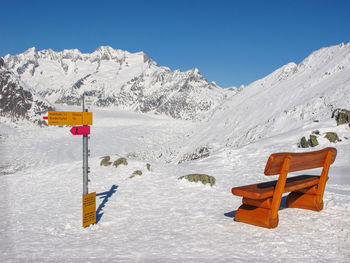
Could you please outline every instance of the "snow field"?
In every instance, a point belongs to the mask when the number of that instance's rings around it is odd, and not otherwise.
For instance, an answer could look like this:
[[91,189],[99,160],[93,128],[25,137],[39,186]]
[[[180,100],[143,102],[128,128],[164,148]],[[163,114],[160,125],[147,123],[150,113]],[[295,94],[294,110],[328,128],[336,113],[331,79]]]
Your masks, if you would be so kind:
[[[96,109],[89,146],[92,157],[88,159],[91,168],[89,192],[97,192],[98,223],[87,228],[81,228],[82,214],[81,206],[82,182],[82,137],[70,135],[68,127],[55,127],[39,128],[32,126],[15,128],[10,124],[0,123],[0,141],[2,162],[9,167],[0,177],[0,209],[2,216],[0,247],[0,257],[2,262],[63,262],[225,262],[229,260],[239,262],[270,261],[347,262],[350,257],[350,191],[349,164],[350,141],[343,138],[350,133],[345,125],[336,127],[331,119],[316,123],[306,124],[300,129],[290,130],[280,134],[266,137],[241,147],[233,148],[218,139],[217,144],[222,146],[207,158],[177,164],[177,156],[200,145],[193,135],[199,134],[200,124],[172,120],[165,117]],[[241,203],[241,198],[231,195],[231,188],[235,186],[272,180],[277,177],[268,177],[262,174],[268,157],[272,152],[317,150],[329,146],[336,147],[338,151],[337,159],[331,167],[324,197],[325,207],[321,212],[285,208],[283,202],[279,214],[280,222],[276,229],[265,229],[233,221],[235,212]],[[317,128],[321,132],[336,131],[343,141],[335,144],[320,139],[320,145],[312,149],[301,149],[296,147],[300,138],[309,134]],[[177,177],[192,173],[203,173],[216,177],[216,185],[212,187],[177,179]],[[101,156],[110,155],[112,161],[129,153],[137,153],[131,157],[127,157],[128,165],[101,167]],[[129,178],[135,170],[142,170],[142,175]],[[151,163],[151,172],[146,169],[146,163]],[[160,152],[167,157],[158,157]],[[184,150],[180,148],[184,145],[188,147]],[[312,173],[319,173],[319,168]]]

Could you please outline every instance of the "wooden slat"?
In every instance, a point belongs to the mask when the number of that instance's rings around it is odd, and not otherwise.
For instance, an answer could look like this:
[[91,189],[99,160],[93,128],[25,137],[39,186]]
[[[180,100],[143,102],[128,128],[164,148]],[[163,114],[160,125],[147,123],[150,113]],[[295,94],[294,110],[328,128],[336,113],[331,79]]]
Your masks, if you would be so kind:
[[318,185],[314,185],[314,186],[302,189],[299,189],[295,192],[306,194],[313,195],[317,195],[317,193]]
[[242,204],[249,205],[255,207],[259,207],[269,209],[271,209],[272,205],[272,198],[262,199],[252,199],[244,197],[243,196],[242,203]]
[[[232,193],[235,195],[253,199],[265,199],[273,196],[274,189],[278,180],[266,182],[264,183],[254,184],[243,186],[232,188]],[[283,192],[283,193],[290,192],[306,188],[311,187],[319,183],[319,176],[307,175],[299,175],[301,176],[296,176],[288,178],[287,179]]]
[[290,163],[288,171],[289,172],[299,171],[303,170],[316,168],[323,167],[328,152],[332,153],[330,165],[334,162],[336,157],[337,151],[335,148],[329,147],[324,149],[317,151],[301,153],[288,153],[290,152],[276,153],[272,154],[269,158],[265,168],[265,175],[276,175],[280,173],[284,159],[288,157],[290,158]]

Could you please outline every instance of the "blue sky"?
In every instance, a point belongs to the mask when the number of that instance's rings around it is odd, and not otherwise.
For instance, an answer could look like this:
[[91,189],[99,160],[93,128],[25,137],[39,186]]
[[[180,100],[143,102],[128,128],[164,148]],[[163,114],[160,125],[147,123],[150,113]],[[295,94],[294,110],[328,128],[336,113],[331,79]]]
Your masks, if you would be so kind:
[[56,51],[67,49],[76,48],[85,53],[92,52],[100,46],[108,45],[116,49],[123,49],[132,52],[143,51],[160,65],[184,71],[196,67],[208,81],[215,81],[222,87],[245,85],[265,76],[288,62],[299,63],[312,52],[323,47],[350,42],[350,0],[307,0],[271,1],[267,0],[253,1],[215,0],[211,1],[187,0],[155,0],[93,1],[87,0],[79,1],[1,0],[0,31],[0,56],[21,53],[34,45],[38,50],[51,48]]

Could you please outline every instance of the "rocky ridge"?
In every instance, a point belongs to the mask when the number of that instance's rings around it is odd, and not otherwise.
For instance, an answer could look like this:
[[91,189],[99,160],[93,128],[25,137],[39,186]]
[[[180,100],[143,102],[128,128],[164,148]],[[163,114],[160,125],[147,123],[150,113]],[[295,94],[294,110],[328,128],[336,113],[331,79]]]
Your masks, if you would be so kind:
[[11,119],[11,121],[17,121],[22,119],[26,119],[39,124],[45,123],[41,119],[41,115],[49,110],[53,109],[50,103],[36,94],[30,87],[28,87],[15,76],[12,72],[7,70],[4,66],[4,62],[2,58],[0,58],[0,116],[7,117]]
[[56,52],[50,49],[38,51],[34,48],[29,49],[22,54],[5,56],[4,61],[5,67],[16,75],[36,92],[53,104],[80,105],[83,94],[96,97],[95,105],[99,107],[114,107],[119,109],[130,110],[147,113],[165,114],[174,118],[195,120],[202,119],[225,99],[227,92],[214,83],[208,83],[198,70],[194,69],[183,72],[177,70],[173,71],[166,67],[159,66],[143,52],[131,53],[106,46],[100,47],[92,53],[85,54],[76,49]]

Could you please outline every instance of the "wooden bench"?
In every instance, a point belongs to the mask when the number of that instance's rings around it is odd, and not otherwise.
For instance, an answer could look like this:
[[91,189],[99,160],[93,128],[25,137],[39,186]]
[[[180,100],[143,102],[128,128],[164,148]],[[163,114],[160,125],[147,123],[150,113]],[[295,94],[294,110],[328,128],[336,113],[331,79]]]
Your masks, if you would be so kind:
[[[330,147],[322,150],[303,153],[275,153],[270,156],[268,160],[264,171],[265,175],[275,175],[279,174],[278,180],[232,188],[233,195],[242,196],[242,204],[236,212],[235,219],[237,221],[268,228],[275,228],[278,224],[278,212],[280,205],[283,192],[284,193],[290,192],[286,201],[287,207],[307,209],[315,211],[319,211],[323,209],[323,196],[326,183],[328,179],[328,173],[330,165],[335,161],[337,150]],[[287,173],[316,168],[323,167],[323,169],[320,176],[312,175],[303,175],[287,178]]]

